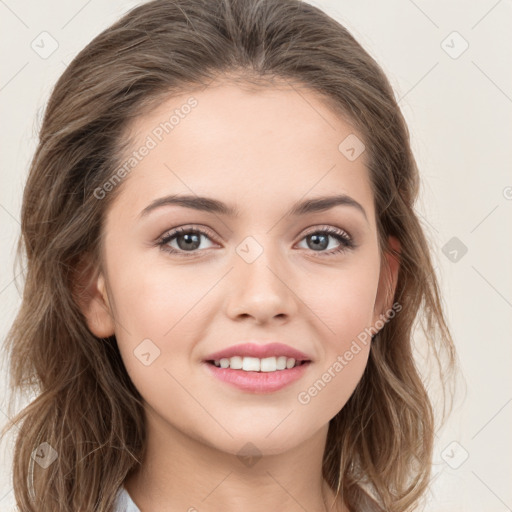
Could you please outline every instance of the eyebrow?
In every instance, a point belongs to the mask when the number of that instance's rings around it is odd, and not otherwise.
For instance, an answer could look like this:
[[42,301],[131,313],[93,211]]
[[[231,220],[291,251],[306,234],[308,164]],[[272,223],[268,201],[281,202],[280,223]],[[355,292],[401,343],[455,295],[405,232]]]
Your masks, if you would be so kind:
[[[233,217],[239,217],[240,211],[236,208],[216,199],[201,196],[191,195],[169,195],[155,200],[142,210],[138,217],[145,217],[152,211],[163,206],[174,205],[206,212]],[[347,206],[352,207],[360,211],[368,222],[367,214],[362,205],[351,197],[345,194],[318,197],[308,199],[295,204],[284,216],[297,216],[326,211],[337,206]]]

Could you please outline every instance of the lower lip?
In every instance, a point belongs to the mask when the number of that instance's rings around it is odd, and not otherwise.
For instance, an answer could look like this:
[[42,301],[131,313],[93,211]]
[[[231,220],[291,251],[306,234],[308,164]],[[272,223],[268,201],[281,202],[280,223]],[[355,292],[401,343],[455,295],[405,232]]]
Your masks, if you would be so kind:
[[204,362],[204,364],[213,376],[241,390],[254,393],[269,393],[277,391],[287,386],[301,378],[310,366],[311,362],[307,362],[293,368],[271,372],[258,372],[239,370],[235,370],[228,368],[220,368],[210,363]]

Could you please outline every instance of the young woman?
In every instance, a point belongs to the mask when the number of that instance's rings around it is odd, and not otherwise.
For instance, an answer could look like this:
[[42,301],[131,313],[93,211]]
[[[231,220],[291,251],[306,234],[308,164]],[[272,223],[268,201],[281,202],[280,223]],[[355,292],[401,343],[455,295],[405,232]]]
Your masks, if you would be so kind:
[[7,339],[14,390],[35,389],[38,396],[12,420],[18,426],[13,472],[15,498],[21,511],[270,511],[403,511],[416,509],[428,486],[434,434],[434,410],[414,358],[415,326],[423,328],[425,347],[435,355],[443,379],[451,372],[455,356],[425,235],[413,209],[420,184],[406,125],[384,72],[343,26],[314,6],[295,0],[153,0],[132,10],[83,49],[61,76],[48,103],[23,198],[20,250],[26,257],[27,270],[22,306]]

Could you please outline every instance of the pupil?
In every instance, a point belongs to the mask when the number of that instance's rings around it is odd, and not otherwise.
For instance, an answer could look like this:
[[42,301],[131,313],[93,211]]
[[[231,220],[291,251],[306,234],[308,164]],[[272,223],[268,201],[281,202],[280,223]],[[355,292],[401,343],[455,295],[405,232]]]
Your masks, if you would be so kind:
[[[178,244],[181,250],[182,249],[190,249],[192,243],[193,247],[191,248],[197,248],[200,244],[199,235],[197,234],[184,234],[177,238]],[[184,244],[180,243],[181,238],[182,239],[186,239],[186,243]],[[195,246],[193,245],[196,244]]]
[[[313,242],[313,248],[316,247],[318,248],[319,246],[323,249],[325,249],[328,245],[328,237],[324,235],[320,235],[314,234],[315,235],[310,235],[310,238]],[[318,241],[319,238],[323,239],[324,244],[320,242],[320,245]]]

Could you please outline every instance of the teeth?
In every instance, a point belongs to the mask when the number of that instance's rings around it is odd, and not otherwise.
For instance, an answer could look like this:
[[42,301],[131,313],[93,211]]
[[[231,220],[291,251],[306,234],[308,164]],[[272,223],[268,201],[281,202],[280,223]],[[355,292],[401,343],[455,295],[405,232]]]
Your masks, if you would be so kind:
[[[214,361],[215,366],[223,368],[239,369],[244,371],[267,372],[273,372],[279,370],[290,369],[296,366],[296,360],[293,358],[288,358],[285,356],[261,358],[234,356],[230,358],[224,358]],[[297,365],[301,363],[298,361]]]
[[295,365],[295,359],[291,358],[289,359],[287,359],[286,364],[287,369],[293,368]]
[[[259,372],[261,364],[260,359],[251,357],[244,357],[243,360],[242,370],[247,371],[254,371]],[[231,362],[228,359],[229,363]]]
[[238,356],[234,356],[233,358],[227,359],[229,367],[232,369],[242,369],[243,367],[243,358]]
[[275,357],[271,357],[267,358],[261,359],[260,370],[262,372],[273,372],[277,370],[277,362]]
[[283,370],[286,368],[287,358],[286,356],[281,356],[277,358],[277,369],[279,370]]

